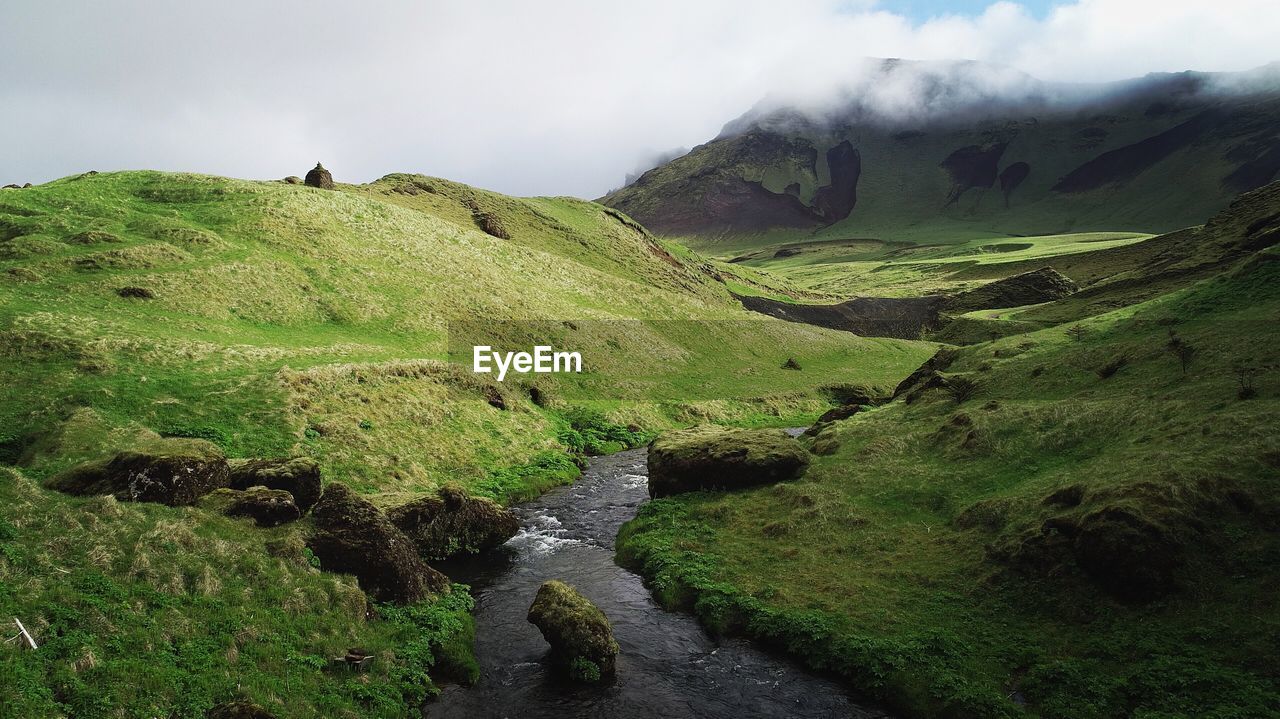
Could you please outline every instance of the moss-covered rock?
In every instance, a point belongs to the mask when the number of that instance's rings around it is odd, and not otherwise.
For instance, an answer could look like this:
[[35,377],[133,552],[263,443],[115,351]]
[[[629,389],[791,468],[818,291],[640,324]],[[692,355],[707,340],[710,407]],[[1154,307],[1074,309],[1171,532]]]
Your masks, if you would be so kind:
[[477,554],[500,546],[519,531],[519,521],[513,513],[487,498],[471,497],[460,486],[446,485],[435,495],[429,495],[387,511],[388,518],[413,541],[419,553],[427,560],[438,560],[461,554]]
[[259,526],[270,527],[294,521],[300,518],[302,513],[289,492],[283,490],[269,489],[265,487],[254,487],[244,491],[228,490],[236,493],[224,511],[228,516],[251,517]]
[[650,497],[659,497],[685,492],[712,489],[733,489],[796,479],[804,473],[810,461],[809,453],[782,429],[732,429],[709,425],[702,426],[666,433],[649,444],[648,460]]
[[549,580],[542,584],[529,610],[528,620],[538,628],[551,647],[550,657],[555,667],[576,681],[595,681],[614,673],[619,646],[613,636],[611,625],[602,611],[570,585],[557,580]]
[[275,459],[233,460],[229,461],[230,487],[234,489],[246,489],[257,486],[288,492],[300,511],[305,513],[319,500],[322,490],[322,483],[319,465],[311,458],[298,457],[286,459]]
[[120,452],[108,460],[96,460],[79,465],[53,477],[47,485],[53,489],[75,495],[95,495],[110,494],[122,501],[138,501],[155,502],[173,506],[189,505],[216,489],[228,486],[229,480],[228,464],[221,450],[210,442],[197,439],[169,438],[150,441],[134,449]]
[[1131,509],[1121,506],[1108,506],[1089,513],[1080,522],[1074,540],[1075,557],[1083,570],[1108,592],[1122,599],[1141,601],[1157,598],[1173,590],[1175,586],[1175,572],[1183,563],[1183,546],[1171,530]]
[[330,483],[313,510],[312,517],[316,530],[308,540],[308,545],[319,560],[323,569],[355,575],[364,591],[376,600],[403,603],[412,603],[446,590],[449,584],[446,577],[426,564],[418,554],[412,542],[376,507],[343,484]]

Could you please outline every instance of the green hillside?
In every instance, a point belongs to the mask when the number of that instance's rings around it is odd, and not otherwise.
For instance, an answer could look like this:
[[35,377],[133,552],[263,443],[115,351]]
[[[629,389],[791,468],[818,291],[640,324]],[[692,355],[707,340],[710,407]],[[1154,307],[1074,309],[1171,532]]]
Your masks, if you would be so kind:
[[695,493],[653,501],[620,534],[620,557],[646,575],[665,603],[690,607],[715,629],[753,636],[837,675],[909,717],[1273,717],[1280,700],[1276,637],[1280,634],[1280,508],[1275,487],[1280,480],[1280,340],[1274,331],[1280,316],[1280,183],[1243,196],[1203,228],[1074,258],[1078,269],[1110,260],[1114,276],[1064,300],[997,314],[1036,321],[1014,335],[944,352],[890,403],[817,428],[809,446],[820,457],[801,481],[733,493]]
[[[214,506],[177,508],[63,496],[40,486],[58,471],[168,436],[209,440],[231,458],[311,457],[327,482],[344,482],[384,507],[422,496],[447,483],[505,501],[528,497],[578,475],[576,454],[631,445],[664,428],[708,419],[727,423],[787,425],[811,419],[830,406],[841,384],[891,386],[933,351],[926,343],[868,339],[749,315],[732,299],[723,274],[680,247],[669,250],[620,212],[571,198],[514,199],[434,178],[404,175],[328,191],[282,182],[252,182],[186,174],[88,173],[25,189],[0,190],[0,440],[0,607],[0,616],[21,618],[44,643],[39,654],[0,653],[0,704],[25,716],[199,716],[214,703],[244,695],[281,716],[402,716],[436,691],[435,679],[474,678],[467,593],[457,588],[423,603],[401,607],[369,603],[352,578],[319,571],[302,545],[310,519],[267,530],[222,517]],[[525,347],[545,332],[585,357],[586,373],[493,381],[449,360],[450,327],[483,324],[499,342]],[[368,673],[329,672],[328,659],[354,645],[380,657]],[[804,371],[780,368],[791,357]]]
[[[1,423],[8,453],[40,477],[67,464],[73,455],[46,456],[38,439],[79,408],[91,408],[107,427],[143,426],[166,435],[209,437],[233,456],[311,455],[369,493],[420,492],[446,478],[477,482],[487,471],[527,461],[541,450],[557,448],[554,416],[535,406],[516,379],[493,389],[510,398],[511,412],[489,406],[484,378],[445,364],[449,321],[579,320],[582,326],[564,339],[597,365],[591,387],[620,422],[658,427],[684,412],[709,413],[729,420],[764,421],[766,414],[813,413],[822,407],[813,388],[828,381],[891,384],[928,349],[768,322],[739,310],[722,284],[693,264],[678,260],[631,220],[597,205],[568,198],[517,200],[436,179],[394,175],[371,185],[326,192],[280,183],[255,183],[187,175],[121,173],[75,177],[0,196],[4,241],[0,351],[8,358]],[[671,385],[659,396],[688,402],[661,410],[606,401],[623,395],[622,382],[654,377]],[[481,211],[502,219],[511,240],[480,232],[472,218]],[[776,369],[793,353],[814,368],[804,375]],[[744,333],[733,323],[750,320],[755,331]],[[714,382],[713,391],[680,392]],[[725,342],[740,350],[725,358]]]

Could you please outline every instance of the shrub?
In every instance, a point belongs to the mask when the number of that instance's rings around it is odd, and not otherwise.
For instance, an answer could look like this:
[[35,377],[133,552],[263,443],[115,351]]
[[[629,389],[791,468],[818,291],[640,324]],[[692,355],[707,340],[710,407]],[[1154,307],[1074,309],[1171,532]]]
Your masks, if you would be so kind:
[[1067,329],[1066,333],[1073,341],[1082,342],[1089,332],[1084,326],[1077,324]]
[[1257,392],[1254,386],[1254,381],[1258,372],[1257,368],[1249,366],[1238,366],[1234,369],[1237,379],[1238,385],[1237,398],[1243,400],[1250,399],[1257,396]]
[[568,424],[557,432],[557,439],[574,453],[592,455],[603,454],[637,446],[644,443],[647,438],[644,433],[610,421],[599,411],[581,407],[572,407],[561,413],[561,418]]
[[1172,354],[1178,359],[1183,375],[1186,374],[1197,351],[1196,348],[1187,343],[1178,336],[1174,330],[1170,330],[1169,335],[1169,339],[1166,345],[1166,350]]
[[980,388],[979,383],[969,377],[961,376],[954,376],[946,379],[944,387],[947,392],[952,397],[956,404],[960,404],[976,396]]

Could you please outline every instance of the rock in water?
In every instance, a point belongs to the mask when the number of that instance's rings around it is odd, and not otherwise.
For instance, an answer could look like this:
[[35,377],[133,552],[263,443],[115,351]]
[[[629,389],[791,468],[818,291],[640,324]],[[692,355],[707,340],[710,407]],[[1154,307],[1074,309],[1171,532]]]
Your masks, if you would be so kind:
[[331,190],[335,188],[331,173],[318,162],[316,166],[305,175],[305,185],[313,187]]
[[299,510],[304,513],[310,509],[322,495],[320,467],[310,458],[298,457],[286,459],[248,460],[233,460],[229,461],[230,475],[230,487],[234,489],[246,489],[257,486],[288,492]]
[[713,489],[734,489],[796,479],[804,473],[810,461],[809,455],[800,443],[780,429],[731,429],[710,425],[666,433],[649,444],[649,495],[654,498],[685,492]]
[[246,516],[252,518],[259,526],[270,527],[294,521],[300,518],[302,514],[292,495],[286,491],[261,487],[255,487],[238,493],[226,510],[228,516]]
[[317,531],[309,538],[308,545],[319,560],[324,570],[354,574],[364,591],[376,600],[403,603],[412,603],[446,590],[450,582],[445,576],[428,566],[418,554],[411,541],[370,502],[358,496],[344,484],[329,483],[313,511],[313,520]]
[[446,485],[434,496],[426,496],[388,511],[388,518],[413,541],[419,553],[427,560],[442,560],[458,554],[477,554],[500,546],[519,531],[519,521],[515,515],[492,500],[470,496],[460,487]]
[[209,492],[228,486],[229,479],[228,464],[221,450],[209,441],[194,439],[168,438],[149,442],[136,449],[120,452],[109,460],[100,460],[79,465],[52,478],[48,485],[52,489],[78,495],[113,494],[118,500],[156,502],[172,506],[190,505]]
[[528,620],[538,628],[551,647],[551,658],[556,667],[577,681],[599,681],[603,676],[614,674],[619,647],[613,636],[611,626],[603,612],[574,588],[558,580],[549,580],[542,584],[529,610]]

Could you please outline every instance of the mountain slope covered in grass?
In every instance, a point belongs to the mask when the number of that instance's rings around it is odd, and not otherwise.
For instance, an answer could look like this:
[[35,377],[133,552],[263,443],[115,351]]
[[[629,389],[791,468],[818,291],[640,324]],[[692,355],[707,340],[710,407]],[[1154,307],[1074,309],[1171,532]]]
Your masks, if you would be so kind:
[[[696,493],[652,501],[620,533],[619,556],[646,575],[664,602],[691,607],[714,629],[747,634],[794,653],[816,667],[837,673],[907,715],[929,717],[1274,716],[1280,699],[1276,636],[1280,635],[1280,502],[1280,441],[1274,428],[1280,424],[1280,254],[1274,249],[1280,185],[1244,195],[1179,249],[1176,236],[1118,264],[1119,276],[1091,299],[1085,292],[1014,313],[1047,323],[1000,339],[943,351],[889,403],[816,428],[810,447],[821,455],[803,480],[735,493]],[[1201,262],[1220,244],[1238,249],[1218,264]],[[1150,283],[1125,282],[1124,273],[1146,276]]]
[[[718,253],[803,240],[874,240],[920,244],[974,240],[1013,235],[1044,235],[1098,231],[1166,232],[1203,221],[1237,194],[1265,185],[1280,171],[1280,141],[1275,120],[1280,113],[1280,82],[1275,65],[1239,74],[1181,73],[1092,87],[1059,87],[1023,77],[1016,95],[990,95],[988,75],[998,72],[973,63],[933,64],[890,60],[873,69],[865,85],[817,106],[765,103],[727,126],[719,137],[653,169],[602,199],[658,232]],[[923,99],[915,110],[885,109],[874,100],[882,87]]]

